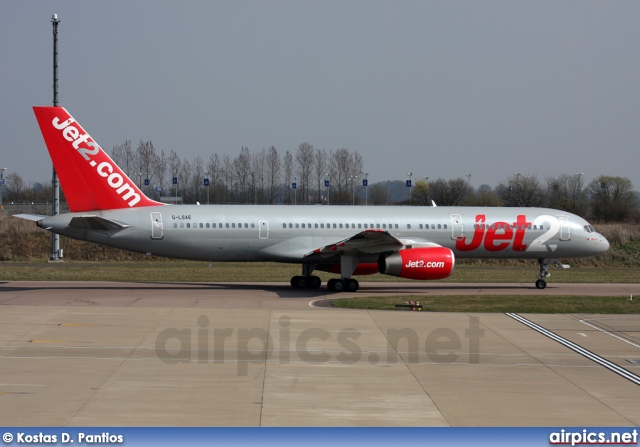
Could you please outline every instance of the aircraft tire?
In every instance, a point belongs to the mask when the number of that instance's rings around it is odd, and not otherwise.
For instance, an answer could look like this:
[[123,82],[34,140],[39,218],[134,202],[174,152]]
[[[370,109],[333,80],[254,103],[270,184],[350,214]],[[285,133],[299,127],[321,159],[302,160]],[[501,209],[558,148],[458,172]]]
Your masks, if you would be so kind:
[[542,279],[538,279],[535,284],[537,289],[545,289],[547,285],[546,281],[545,281]]
[[307,287],[310,289],[318,289],[320,288],[322,283],[320,277],[316,276],[310,276],[307,281]]
[[350,292],[356,292],[359,288],[359,283],[357,280],[353,279],[346,279],[345,281],[344,279],[345,286],[344,290]]
[[343,291],[345,286],[344,281],[343,281],[339,279],[333,278],[328,281],[327,286],[328,290],[332,291],[333,292],[341,292]]
[[291,280],[291,286],[295,289],[302,289],[307,287],[307,279],[303,276],[302,276],[296,275],[298,276],[294,276]]

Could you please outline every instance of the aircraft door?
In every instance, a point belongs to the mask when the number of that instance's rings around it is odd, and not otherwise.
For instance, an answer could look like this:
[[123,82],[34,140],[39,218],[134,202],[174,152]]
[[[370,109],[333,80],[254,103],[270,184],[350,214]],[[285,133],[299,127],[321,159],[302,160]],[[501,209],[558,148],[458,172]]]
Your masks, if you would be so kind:
[[568,221],[566,217],[562,216],[559,216],[560,228],[560,240],[563,241],[569,241],[571,238],[570,230],[570,226]]
[[268,221],[266,220],[260,220],[259,223],[259,238],[262,239],[267,239],[269,235],[269,230]]
[[160,212],[151,212],[151,239],[163,239],[163,226],[162,217]]
[[451,214],[452,234],[451,238],[454,240],[464,237],[464,229],[461,214]]

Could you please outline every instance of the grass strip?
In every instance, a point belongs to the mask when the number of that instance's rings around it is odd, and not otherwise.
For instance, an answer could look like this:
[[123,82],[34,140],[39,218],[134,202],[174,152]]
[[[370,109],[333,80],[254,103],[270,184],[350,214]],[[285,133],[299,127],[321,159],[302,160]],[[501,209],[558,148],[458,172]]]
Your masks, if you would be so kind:
[[640,299],[634,298],[632,302],[629,296],[549,296],[493,295],[427,296],[418,296],[362,297],[331,300],[332,307],[343,308],[383,310],[395,310],[395,304],[402,304],[408,301],[419,301],[423,307],[423,311],[431,312],[507,313],[505,312],[551,314],[555,313],[568,314],[584,313],[595,314],[640,314]]

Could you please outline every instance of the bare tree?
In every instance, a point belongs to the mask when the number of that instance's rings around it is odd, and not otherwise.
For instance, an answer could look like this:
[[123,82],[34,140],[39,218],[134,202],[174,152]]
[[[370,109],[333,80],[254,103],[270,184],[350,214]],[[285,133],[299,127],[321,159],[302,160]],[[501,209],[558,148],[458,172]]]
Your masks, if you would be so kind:
[[224,198],[224,202],[236,201],[235,191],[233,187],[234,182],[233,169],[233,162],[228,154],[224,154],[222,161],[222,173],[221,177],[223,180]]
[[[160,155],[155,158],[151,168],[156,183],[151,183],[151,185],[156,185],[156,187],[162,188],[161,191],[165,191],[165,187],[168,191],[169,189],[166,182],[167,174],[168,160],[163,150]],[[168,193],[170,194],[170,190]]]
[[291,186],[293,175],[293,158],[292,154],[288,151],[286,151],[284,157],[283,166],[284,164],[284,199],[285,203],[291,203]]
[[313,145],[305,142],[299,145],[295,158],[296,162],[295,171],[298,177],[301,189],[300,202],[309,203],[309,188],[311,177],[311,173],[313,172],[314,150]]
[[582,180],[582,174],[575,174],[571,175],[563,174],[556,178],[546,178],[546,184],[548,205],[553,208],[558,209],[577,214],[582,216],[587,215],[589,206],[587,190],[583,189]]
[[590,182],[588,189],[591,201],[593,216],[598,220],[606,222],[625,221],[638,210],[638,201],[637,196],[634,192],[631,180],[625,177],[602,175]]
[[326,150],[322,149],[316,149],[314,157],[314,178],[316,185],[317,200],[315,201],[318,203],[322,203],[322,199],[324,187],[324,181],[326,174],[327,176],[328,159]]
[[[213,188],[212,194],[211,201],[215,202],[219,202],[222,197],[220,194],[220,186],[222,185],[221,176],[222,178],[221,169],[221,162],[217,154],[211,154],[207,166],[208,171],[211,175],[210,182],[210,188]],[[216,197],[220,197],[220,199],[216,201]]]
[[478,189],[475,196],[474,205],[479,206],[503,206],[504,202],[500,198],[489,185],[481,185]]
[[348,180],[350,176],[352,159],[347,148],[340,148],[331,154],[331,170],[333,191],[332,196],[334,203],[343,204],[348,203],[349,199],[348,194]]
[[429,188],[429,201],[433,200],[438,206],[458,206],[466,203],[468,198],[472,195],[473,190],[466,180],[459,178],[450,180],[438,179],[430,183]]
[[200,156],[196,156],[192,165],[192,169],[191,188],[194,195],[194,201],[202,203],[203,201],[203,182],[205,171],[204,162]]
[[3,201],[15,201],[24,200],[24,195],[26,187],[25,183],[23,179],[17,172],[12,172],[5,176],[5,185],[6,196],[3,197]]
[[187,160],[183,160],[180,165],[178,177],[179,179],[179,190],[183,190],[182,191],[183,198],[185,203],[195,203],[195,198],[190,187],[191,186],[192,170],[191,163]]
[[281,161],[278,153],[275,147],[271,146],[269,149],[265,160],[266,170],[267,198],[269,204],[273,204],[277,196],[279,187],[278,186],[281,180]]
[[251,154],[248,148],[242,147],[240,154],[233,160],[233,169],[234,179],[240,191],[241,202],[245,203],[249,203],[248,188],[251,171]]
[[496,189],[497,195],[502,199],[506,206],[523,207],[540,207],[545,205],[545,196],[544,191],[540,185],[538,179],[534,176],[526,176],[519,174],[514,174],[508,178],[506,183],[500,183]]
[[260,152],[253,155],[252,160],[252,179],[253,199],[253,203],[265,203],[265,187],[267,166],[266,168],[267,151],[263,148]]
[[111,155],[112,160],[113,160],[128,176],[133,168],[134,156],[130,141],[126,140],[122,145],[118,145],[113,147]]

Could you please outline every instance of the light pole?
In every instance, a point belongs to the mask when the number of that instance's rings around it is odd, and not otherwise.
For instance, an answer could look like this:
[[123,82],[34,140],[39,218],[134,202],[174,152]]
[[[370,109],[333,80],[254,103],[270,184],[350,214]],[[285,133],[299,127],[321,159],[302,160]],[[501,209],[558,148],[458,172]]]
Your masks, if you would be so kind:
[[325,181],[325,185],[327,189],[327,205],[331,204],[330,203],[330,173],[327,173],[327,180]]
[[207,187],[207,203],[209,206],[210,202],[210,176],[213,174],[210,172],[208,172],[204,175],[206,176],[205,180],[205,184]]
[[[59,20],[57,14],[53,14],[51,22],[53,27],[53,106],[57,107],[59,103],[58,98],[58,28]],[[58,177],[54,166],[52,169],[52,213],[54,216],[59,215],[60,185]],[[60,261],[60,241],[58,233],[52,233],[52,240],[50,260],[54,262]]]
[[410,189],[409,200],[410,198],[410,207],[412,203],[412,177],[413,173],[412,172],[408,172],[407,174],[409,177],[409,181],[408,179],[407,185]]
[[294,205],[297,205],[297,176],[294,176],[294,181],[292,185],[292,187],[294,190]]
[[363,185],[365,189],[365,206],[368,206],[368,173],[365,173],[365,179],[363,179]]
[[178,204],[177,200],[178,182],[178,172],[176,171],[172,180],[174,185],[175,185],[175,202],[176,206]]
[[359,177],[355,176],[351,178],[349,178],[349,181],[351,181],[352,191],[352,205],[355,205],[354,185],[355,180]]
[[464,174],[467,176],[468,180],[468,184],[470,185],[470,181],[471,175],[470,173],[468,174]]

